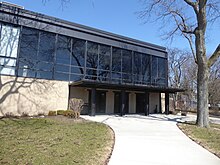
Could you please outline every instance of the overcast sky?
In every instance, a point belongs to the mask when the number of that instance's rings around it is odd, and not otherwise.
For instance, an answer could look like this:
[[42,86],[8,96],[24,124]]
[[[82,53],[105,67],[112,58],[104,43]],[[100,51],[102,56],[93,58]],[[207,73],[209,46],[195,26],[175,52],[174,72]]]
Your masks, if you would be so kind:
[[[23,6],[25,9],[33,11],[62,19],[81,24],[95,28],[129,37],[159,45],[167,47],[175,47],[183,49],[189,49],[188,44],[185,39],[177,38],[170,46],[170,42],[161,39],[161,35],[162,31],[159,23],[146,23],[145,25],[143,20],[139,19],[136,13],[142,9],[142,5],[139,0],[72,0],[68,3],[61,7],[60,0],[48,0],[44,3],[45,0],[6,0],[8,2]],[[207,53],[210,54],[212,53],[220,42],[220,25],[216,23],[214,27],[213,25],[208,36],[207,43]]]

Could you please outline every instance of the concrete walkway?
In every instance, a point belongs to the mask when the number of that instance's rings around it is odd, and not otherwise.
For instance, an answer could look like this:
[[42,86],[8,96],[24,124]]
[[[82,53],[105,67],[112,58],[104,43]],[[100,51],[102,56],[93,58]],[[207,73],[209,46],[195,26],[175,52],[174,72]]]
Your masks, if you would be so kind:
[[100,116],[91,117],[89,116],[82,116],[83,118],[95,121],[104,123],[112,127],[115,132],[115,144],[114,149],[112,155],[110,159],[109,165],[220,165],[220,159],[191,140],[180,131],[176,125],[176,121],[180,120],[184,120],[184,118],[180,116],[168,115],[170,116],[160,115],[151,115],[147,117],[138,115],[129,115],[122,117],[114,116],[102,115]]

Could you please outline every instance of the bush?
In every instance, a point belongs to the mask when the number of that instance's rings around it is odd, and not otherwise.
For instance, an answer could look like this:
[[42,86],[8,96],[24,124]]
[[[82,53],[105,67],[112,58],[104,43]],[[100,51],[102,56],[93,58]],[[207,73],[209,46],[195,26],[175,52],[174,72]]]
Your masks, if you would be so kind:
[[65,116],[70,117],[73,115],[73,111],[71,110],[67,110],[63,112],[64,117]]
[[57,112],[55,111],[49,111],[48,116],[56,116],[57,114]]
[[79,112],[74,111],[70,110],[66,110],[65,112],[64,110],[64,116],[71,118],[75,118],[75,119],[79,118],[80,114]]
[[29,116],[28,112],[22,112],[21,117],[29,117]]
[[12,112],[8,112],[3,115],[7,118],[11,118],[16,117]]
[[82,109],[82,107],[84,103],[82,99],[80,99],[72,98],[71,100],[70,98],[69,106],[70,108],[73,112],[72,117],[77,118],[81,117],[80,116],[80,113]]
[[57,110],[57,115],[64,115],[65,110]]

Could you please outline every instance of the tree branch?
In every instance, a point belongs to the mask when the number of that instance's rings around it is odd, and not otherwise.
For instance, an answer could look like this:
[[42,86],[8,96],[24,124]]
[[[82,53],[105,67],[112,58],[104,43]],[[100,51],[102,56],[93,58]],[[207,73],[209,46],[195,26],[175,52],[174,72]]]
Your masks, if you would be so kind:
[[190,0],[184,0],[186,3],[192,7],[193,7],[193,8],[195,12],[197,16],[199,12],[198,5],[198,1],[194,2],[193,2]]
[[209,59],[208,62],[208,67],[211,67],[217,60],[220,56],[220,44],[219,44],[215,51]]

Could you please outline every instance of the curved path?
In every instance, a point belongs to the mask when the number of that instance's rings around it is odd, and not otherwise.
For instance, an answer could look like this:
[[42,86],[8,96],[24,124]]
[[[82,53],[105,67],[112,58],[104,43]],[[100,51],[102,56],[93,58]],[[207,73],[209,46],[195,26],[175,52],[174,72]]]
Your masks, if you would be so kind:
[[113,115],[103,115],[99,116],[92,117],[88,116],[81,116],[86,119],[104,123],[112,127],[115,132],[115,144],[114,149],[112,155],[110,159],[109,165],[220,165],[220,159],[191,140],[184,134],[180,131],[176,125],[177,120],[182,120],[182,116],[175,116],[171,115],[167,116],[163,115],[151,115],[147,117],[138,115],[128,115],[120,117]]

